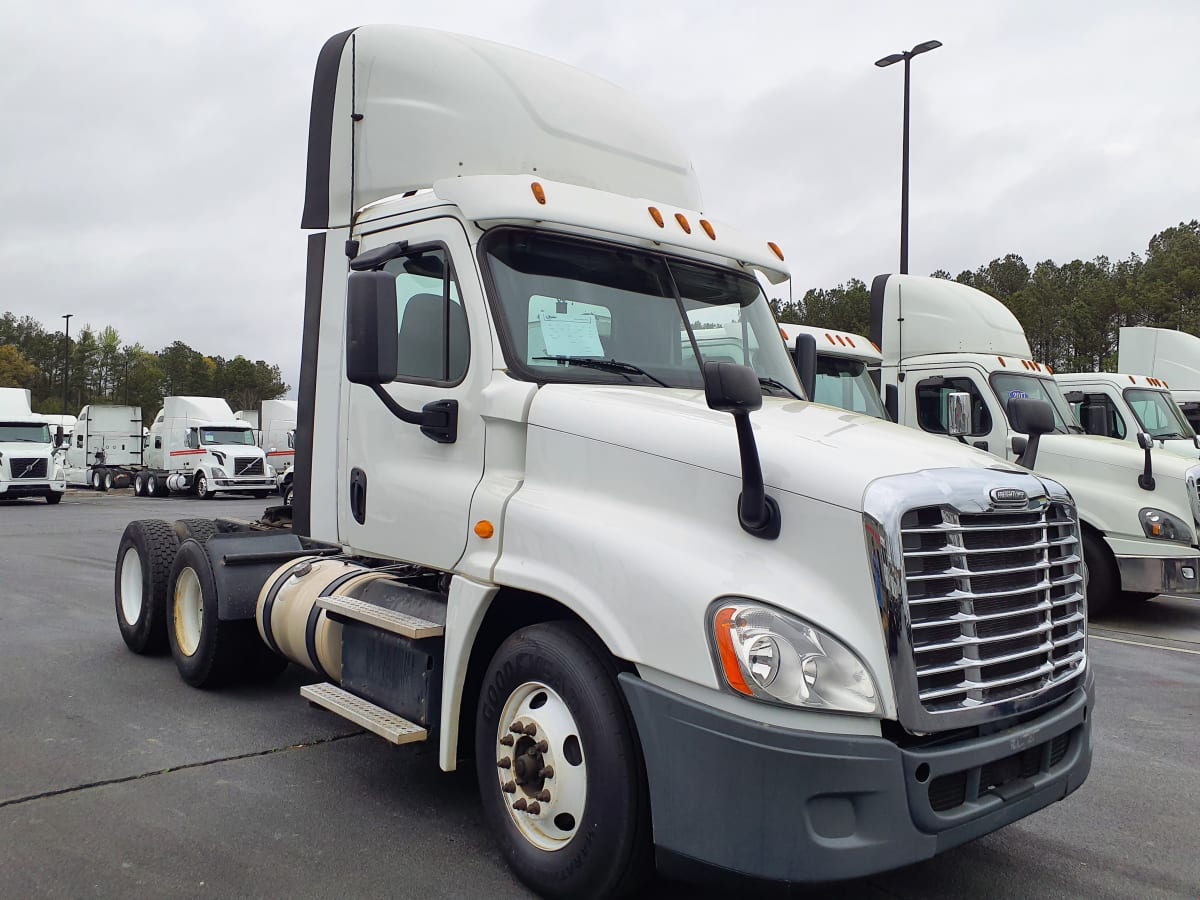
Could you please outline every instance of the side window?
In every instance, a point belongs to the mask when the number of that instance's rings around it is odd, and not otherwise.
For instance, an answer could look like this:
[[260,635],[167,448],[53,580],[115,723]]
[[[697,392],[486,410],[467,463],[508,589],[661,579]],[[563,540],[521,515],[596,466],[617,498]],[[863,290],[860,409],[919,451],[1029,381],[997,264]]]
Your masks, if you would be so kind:
[[992,429],[992,418],[982,394],[972,379],[963,377],[944,378],[939,376],[920,381],[916,387],[918,423],[923,430],[937,434],[948,434],[947,422],[948,394],[958,392],[971,394],[971,436],[975,437],[988,435]]
[[199,437],[197,429],[193,428],[189,428],[187,433],[186,444],[187,448],[195,449],[199,449]]
[[162,449],[162,440],[161,436],[155,436],[154,441],[154,449]]
[[465,308],[446,251],[440,248],[431,248],[390,261],[384,269],[396,279],[398,335],[398,380],[408,380],[458,383],[465,375],[470,354]]
[[76,448],[83,448],[83,434],[81,433],[76,435]]
[[1180,405],[1181,410],[1187,420],[1194,430],[1200,431],[1200,403],[1191,402],[1187,402]]
[[1083,422],[1083,405],[1096,405],[1104,407],[1106,427],[1105,436],[1123,439],[1128,432],[1122,416],[1113,400],[1105,393],[1086,393],[1079,400],[1073,399],[1077,395],[1073,394],[1069,404],[1077,422],[1082,426]]

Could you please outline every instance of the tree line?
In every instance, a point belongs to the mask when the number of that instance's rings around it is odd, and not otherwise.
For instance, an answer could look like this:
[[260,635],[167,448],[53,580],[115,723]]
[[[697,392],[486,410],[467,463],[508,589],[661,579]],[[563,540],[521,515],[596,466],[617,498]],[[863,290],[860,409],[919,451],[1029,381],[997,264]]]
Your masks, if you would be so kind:
[[[1024,328],[1035,359],[1063,372],[1115,371],[1120,326],[1151,326],[1200,333],[1200,221],[1194,220],[1163,230],[1151,238],[1144,254],[1132,253],[1127,258],[1115,261],[1103,256],[1059,264],[1047,259],[1031,266],[1017,253],[1009,253],[975,269],[961,271],[956,277],[941,269],[930,274],[974,287],[999,299],[1011,310]],[[870,329],[870,283],[853,278],[835,287],[809,289],[799,301],[771,301],[777,317],[784,322],[819,326],[867,335]]]
[[[95,329],[86,324],[67,344],[64,331],[51,332],[35,318],[6,312],[0,318],[0,387],[30,388],[36,412],[77,414],[85,403],[139,405],[147,424],[161,406],[162,397],[178,395],[222,397],[235,409],[257,409],[262,400],[281,398],[291,388],[283,381],[279,367],[262,360],[252,361],[240,355],[230,359],[201,353],[179,340],[153,353],[138,343],[125,344],[112,326]],[[64,405],[64,375],[68,375],[66,409]]]

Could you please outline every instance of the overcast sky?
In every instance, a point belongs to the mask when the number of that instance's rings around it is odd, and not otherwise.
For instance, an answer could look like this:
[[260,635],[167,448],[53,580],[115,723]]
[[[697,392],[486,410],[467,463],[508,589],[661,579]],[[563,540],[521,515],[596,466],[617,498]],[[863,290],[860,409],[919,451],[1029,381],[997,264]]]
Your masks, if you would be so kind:
[[634,90],[670,124],[693,155],[708,213],[782,245],[793,268],[795,293],[896,269],[898,252],[902,68],[876,69],[873,60],[933,38],[945,46],[913,62],[910,271],[974,268],[1010,251],[1030,261],[1141,253],[1154,231],[1200,216],[1200,2],[1137,2],[693,2],[526,0],[418,3],[78,2],[45,3],[6,3],[0,13],[0,309],[36,316],[53,329],[71,312],[72,327],[114,325],[124,340],[155,350],[178,338],[205,353],[268,359],[297,384],[305,243],[300,227],[311,80],[317,54],[327,36],[356,25],[390,21],[469,33],[549,55]]

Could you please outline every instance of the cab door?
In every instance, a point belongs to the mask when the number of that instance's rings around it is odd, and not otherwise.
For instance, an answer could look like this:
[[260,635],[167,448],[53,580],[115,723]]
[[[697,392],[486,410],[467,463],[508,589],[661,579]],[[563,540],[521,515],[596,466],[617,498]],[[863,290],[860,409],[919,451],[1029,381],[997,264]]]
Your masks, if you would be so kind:
[[955,367],[918,368],[908,369],[906,380],[910,413],[906,418],[906,424],[914,424],[921,430],[931,434],[948,435],[948,394],[958,392],[970,394],[971,430],[964,438],[965,443],[1006,459],[1013,459],[1007,419],[982,371],[969,367]]
[[484,425],[479,413],[479,399],[491,376],[491,343],[484,298],[466,234],[456,219],[440,218],[362,236],[359,253],[406,240],[405,253],[387,263],[382,270],[395,278],[398,334],[398,379],[381,387],[398,405],[415,412],[438,400],[458,402],[457,432],[453,443],[438,442],[392,414],[372,388],[343,381],[342,434],[346,437],[340,464],[338,527],[341,540],[360,553],[451,570],[463,554],[470,527],[469,514],[472,495],[482,476],[484,457]]

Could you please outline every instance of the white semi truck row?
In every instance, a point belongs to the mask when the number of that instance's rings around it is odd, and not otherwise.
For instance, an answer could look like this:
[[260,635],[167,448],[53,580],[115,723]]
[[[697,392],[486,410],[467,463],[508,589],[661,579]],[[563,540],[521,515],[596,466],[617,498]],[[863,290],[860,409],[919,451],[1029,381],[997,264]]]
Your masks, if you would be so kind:
[[[290,661],[313,672],[301,696],[395,743],[431,742],[441,769],[474,768],[485,817],[513,871],[542,896],[589,898],[628,894],[655,868],[697,878],[711,870],[798,883],[855,877],[926,859],[1064,799],[1090,771],[1093,681],[1087,653],[1082,535],[1074,502],[1059,482],[980,450],[807,401],[757,278],[787,279],[781,248],[707,215],[689,158],[653,115],[617,87],[545,58],[469,37],[380,25],[336,34],[320,52],[314,84],[304,216],[308,247],[292,529],[198,520],[130,522],[119,546],[114,589],[119,630],[135,653],[169,648],[182,677],[197,688],[268,676]],[[1032,444],[1053,416],[1045,402],[1025,402]]]

